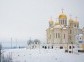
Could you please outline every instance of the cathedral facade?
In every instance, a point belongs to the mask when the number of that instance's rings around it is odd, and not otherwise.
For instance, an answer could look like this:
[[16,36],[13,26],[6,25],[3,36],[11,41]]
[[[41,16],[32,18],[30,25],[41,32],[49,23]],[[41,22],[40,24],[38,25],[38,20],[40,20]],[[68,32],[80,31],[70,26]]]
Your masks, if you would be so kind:
[[[80,29],[79,26],[79,20],[78,22],[77,17],[75,20],[70,17],[69,20],[66,14],[62,11],[62,13],[58,16],[58,20],[54,21],[52,20],[54,19],[50,19],[49,22],[49,26],[46,30],[47,38],[47,44],[75,44],[80,42],[78,41],[83,42],[84,40],[84,28]],[[81,35],[81,36],[78,35],[82,34]]]

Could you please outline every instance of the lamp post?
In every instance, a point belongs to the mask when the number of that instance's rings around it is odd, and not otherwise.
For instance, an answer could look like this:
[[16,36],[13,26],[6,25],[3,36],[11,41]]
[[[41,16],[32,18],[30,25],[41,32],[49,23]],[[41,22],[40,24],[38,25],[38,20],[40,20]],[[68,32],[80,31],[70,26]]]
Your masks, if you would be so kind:
[[2,45],[0,43],[0,62],[1,62],[1,56],[2,52],[1,54]]
[[62,29],[64,28],[61,28],[61,39],[60,43],[62,43]]
[[11,50],[12,48],[12,37],[11,39]]
[[72,54],[73,52],[73,42],[71,42],[72,46]]
[[66,51],[68,54],[68,41],[67,44],[67,46],[66,49],[67,47]]

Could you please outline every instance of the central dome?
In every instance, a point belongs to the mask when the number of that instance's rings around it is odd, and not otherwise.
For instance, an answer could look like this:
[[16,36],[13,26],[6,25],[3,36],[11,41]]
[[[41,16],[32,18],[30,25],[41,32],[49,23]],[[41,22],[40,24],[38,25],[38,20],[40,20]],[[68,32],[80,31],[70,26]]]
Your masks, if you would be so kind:
[[67,16],[66,15],[62,13],[63,14],[59,15],[59,19],[67,19]]

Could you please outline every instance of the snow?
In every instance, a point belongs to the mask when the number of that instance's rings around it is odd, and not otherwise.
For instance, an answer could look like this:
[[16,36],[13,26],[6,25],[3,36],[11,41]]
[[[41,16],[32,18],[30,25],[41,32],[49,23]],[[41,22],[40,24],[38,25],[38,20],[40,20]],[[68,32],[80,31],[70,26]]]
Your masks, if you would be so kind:
[[4,55],[6,58],[8,55],[12,55],[11,56],[13,60],[13,62],[84,62],[84,53],[65,53],[63,49],[28,49],[24,48],[22,49],[11,49],[5,50]]

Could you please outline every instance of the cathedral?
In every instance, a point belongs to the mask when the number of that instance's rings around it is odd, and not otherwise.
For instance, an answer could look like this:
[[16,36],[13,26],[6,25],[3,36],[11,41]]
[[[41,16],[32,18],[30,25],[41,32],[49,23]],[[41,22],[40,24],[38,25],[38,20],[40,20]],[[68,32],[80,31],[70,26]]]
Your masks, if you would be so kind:
[[76,19],[74,19],[70,18],[72,17],[68,18],[66,14],[62,11],[62,12],[63,13],[59,14],[58,19],[59,20],[53,21],[52,17],[49,21],[49,26],[46,30],[47,40],[47,44],[74,44],[83,43],[84,41],[84,28],[80,29],[79,26],[79,22],[76,17]]

